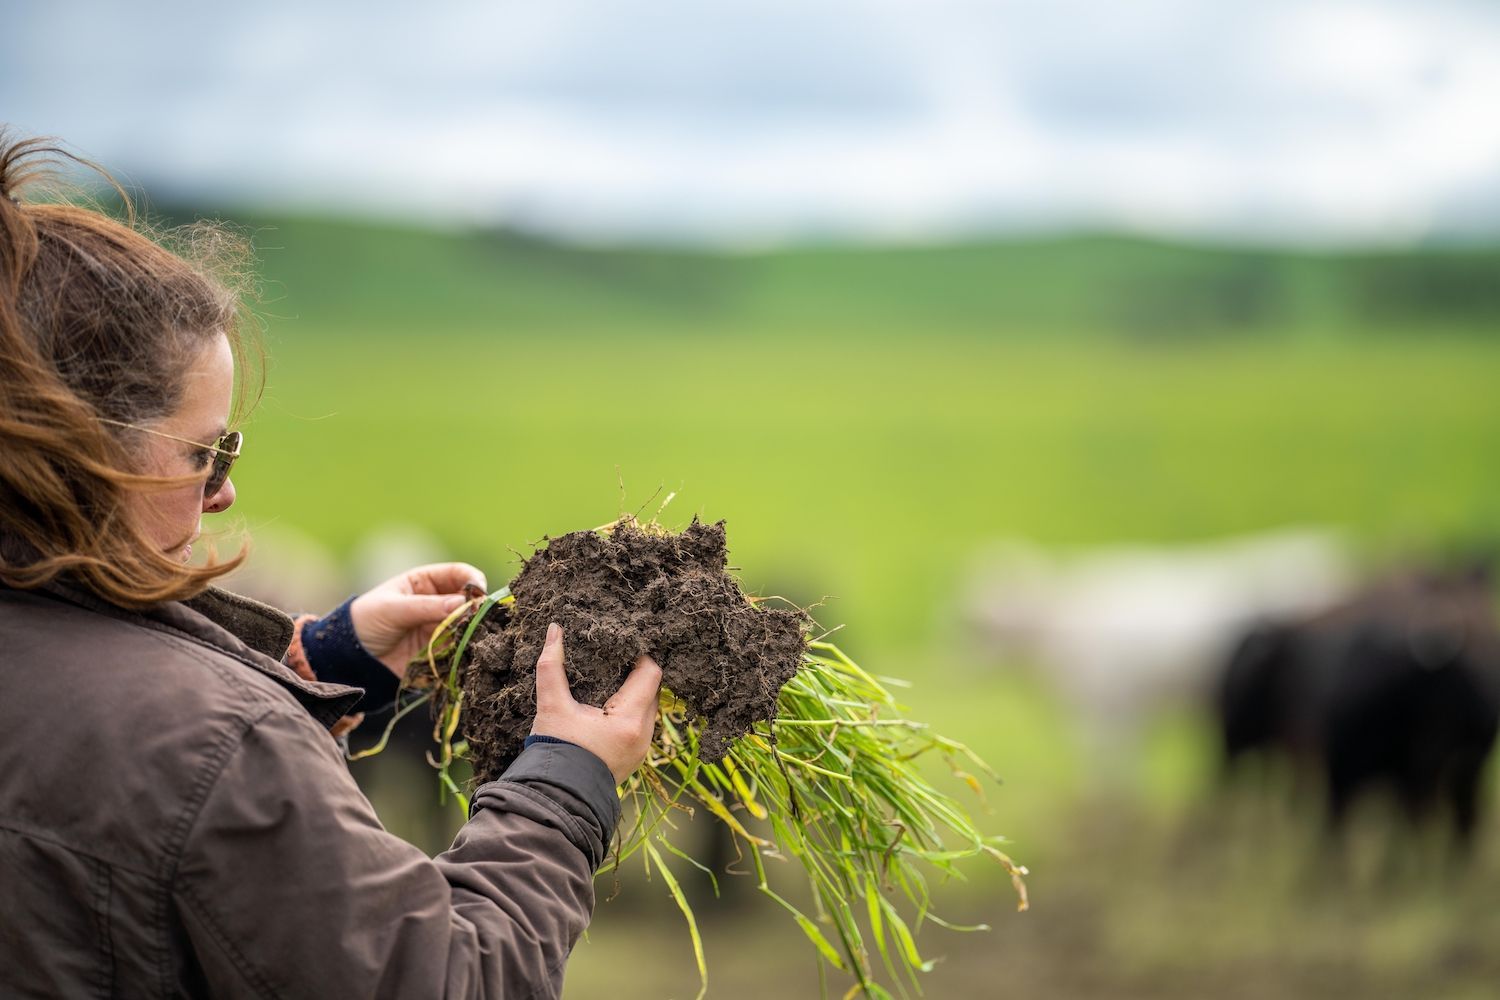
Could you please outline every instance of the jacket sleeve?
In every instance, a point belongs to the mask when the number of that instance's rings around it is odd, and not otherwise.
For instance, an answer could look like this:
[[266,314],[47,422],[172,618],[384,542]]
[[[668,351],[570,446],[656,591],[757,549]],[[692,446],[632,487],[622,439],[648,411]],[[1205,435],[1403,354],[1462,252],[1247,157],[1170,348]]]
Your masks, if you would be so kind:
[[564,744],[537,744],[525,750],[503,777],[477,790],[471,816],[448,851],[434,859],[384,830],[323,730],[291,706],[275,706],[245,730],[237,744],[227,749],[184,840],[171,885],[172,897],[213,996],[549,998],[561,995],[565,960],[592,914],[594,871],[602,860],[620,813],[613,780],[603,762],[583,748]]

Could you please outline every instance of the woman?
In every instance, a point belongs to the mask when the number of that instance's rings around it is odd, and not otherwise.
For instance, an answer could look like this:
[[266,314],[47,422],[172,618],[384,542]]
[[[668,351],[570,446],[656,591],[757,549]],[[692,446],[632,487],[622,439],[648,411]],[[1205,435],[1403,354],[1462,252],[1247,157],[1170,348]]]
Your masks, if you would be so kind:
[[96,211],[26,194],[58,150],[0,135],[0,740],[0,994],[7,996],[540,997],[560,994],[564,961],[592,912],[592,878],[619,819],[616,787],[643,759],[653,728],[660,669],[644,656],[605,711],[573,702],[563,668],[563,639],[554,625],[537,665],[537,713],[529,745],[503,777],[476,790],[470,817],[449,851],[433,859],[384,831],[348,772],[330,731],[364,694],[350,680],[387,692],[419,641],[483,576],[463,563],[418,568],[299,628],[284,614],[210,586],[244,558],[189,565],[203,515],[225,511],[236,499],[230,471],[242,448],[231,403],[244,398],[249,344],[234,288],[213,273],[231,243],[215,228],[192,229],[180,255]]

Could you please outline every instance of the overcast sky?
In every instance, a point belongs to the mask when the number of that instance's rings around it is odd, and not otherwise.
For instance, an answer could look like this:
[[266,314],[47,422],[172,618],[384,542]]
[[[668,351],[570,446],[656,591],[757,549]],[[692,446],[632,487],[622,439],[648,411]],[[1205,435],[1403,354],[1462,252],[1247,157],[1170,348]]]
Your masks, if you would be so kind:
[[907,2],[548,0],[544,3],[263,0],[239,5],[52,1],[9,11],[0,44],[0,118],[28,133],[54,134],[146,187],[147,194],[516,225],[585,240],[667,239],[750,245],[809,237],[927,239],[996,231],[1112,228],[1166,235],[1280,242],[1345,243],[1500,237],[1500,3],[1447,1],[1375,2],[1152,0],[1011,3]]

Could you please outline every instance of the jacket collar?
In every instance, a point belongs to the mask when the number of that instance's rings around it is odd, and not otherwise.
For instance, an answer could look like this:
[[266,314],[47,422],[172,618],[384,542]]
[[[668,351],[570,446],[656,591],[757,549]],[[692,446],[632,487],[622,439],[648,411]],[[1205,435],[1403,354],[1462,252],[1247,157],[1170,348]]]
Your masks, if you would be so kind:
[[196,613],[240,641],[247,647],[262,655],[279,661],[285,656],[293,637],[293,619],[281,611],[249,598],[216,588],[210,588],[198,596],[180,603],[187,609]]
[[352,710],[363,694],[362,689],[336,684],[305,681],[281,661],[293,637],[293,620],[283,612],[249,598],[212,587],[188,601],[162,603],[140,611],[120,608],[65,580],[56,580],[33,591],[127,622],[174,633],[233,658],[280,684],[321,724],[328,727]]

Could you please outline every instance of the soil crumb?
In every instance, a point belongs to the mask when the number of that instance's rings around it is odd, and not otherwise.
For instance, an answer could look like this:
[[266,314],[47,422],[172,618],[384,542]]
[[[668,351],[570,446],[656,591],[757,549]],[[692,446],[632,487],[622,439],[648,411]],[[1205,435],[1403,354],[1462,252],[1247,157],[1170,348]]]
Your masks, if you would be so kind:
[[679,535],[639,526],[627,516],[605,533],[578,531],[551,540],[528,560],[510,586],[515,604],[493,609],[478,627],[465,655],[463,719],[476,782],[492,780],[519,754],[535,713],[535,667],[550,621],[564,629],[566,671],[575,700],[600,707],[615,692],[641,654],[650,654],[663,669],[663,686],[704,720],[699,749],[705,762],[718,761],[755,722],[774,718],[779,690],[798,671],[806,646],[802,612],[752,605],[728,571],[724,521],[707,526],[696,519]]

